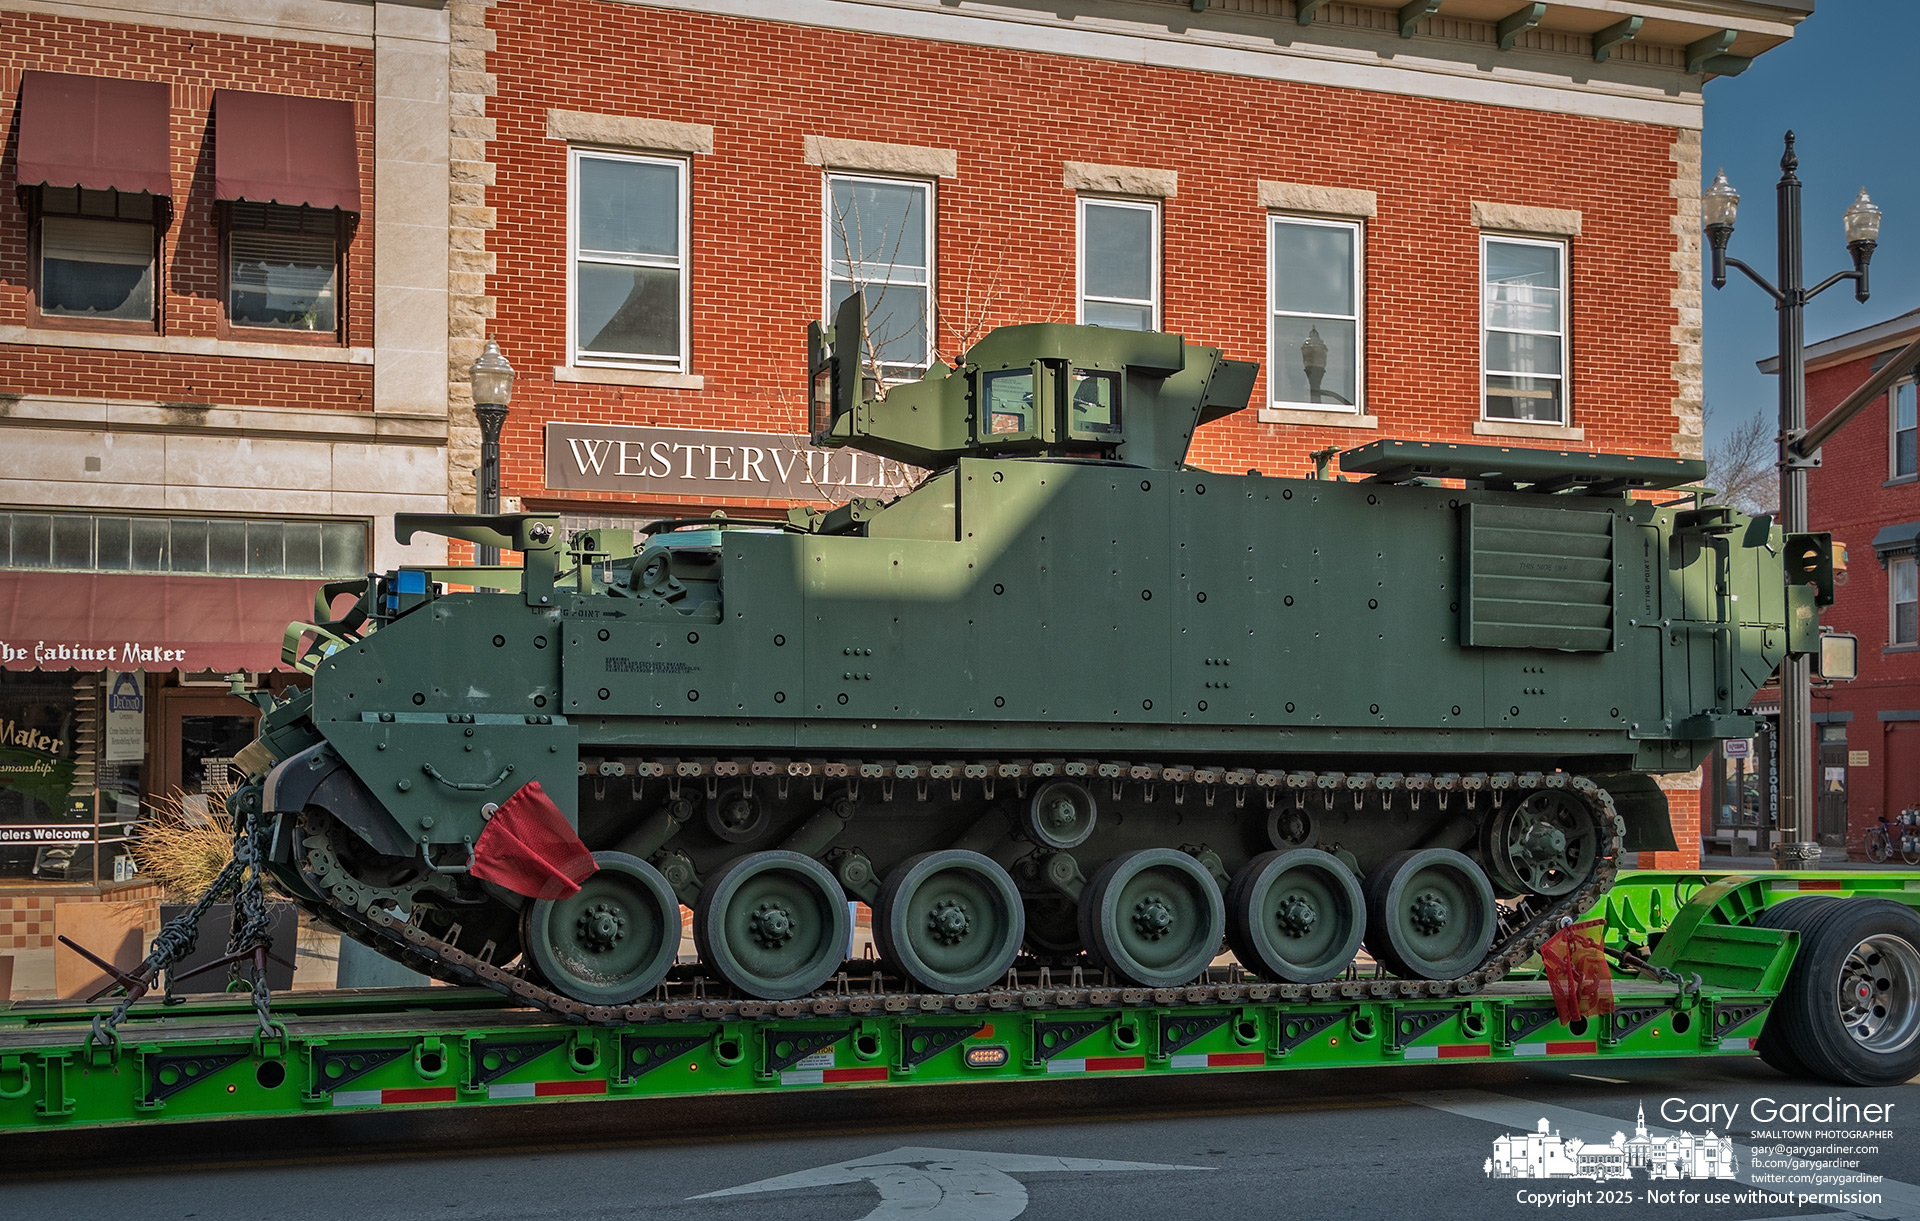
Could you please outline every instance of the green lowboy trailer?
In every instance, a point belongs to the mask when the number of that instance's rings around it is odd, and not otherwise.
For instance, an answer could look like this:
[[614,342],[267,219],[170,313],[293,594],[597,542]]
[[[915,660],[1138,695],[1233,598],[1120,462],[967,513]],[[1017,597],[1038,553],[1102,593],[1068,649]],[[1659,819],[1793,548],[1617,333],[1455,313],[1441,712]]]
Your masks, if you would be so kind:
[[[404,569],[322,589],[313,622],[289,627],[285,653],[312,684],[266,706],[260,738],[238,758],[240,856],[317,918],[418,970],[552,1015],[575,1070],[625,1090],[666,1060],[712,1044],[697,1083],[783,1081],[844,1041],[854,1059],[818,1081],[887,1080],[962,1055],[967,1073],[1047,1071],[1071,1045],[1128,1070],[1294,1064],[1327,1055],[1398,1058],[1444,1025],[1468,1058],[1522,1046],[1508,1012],[1546,997],[1526,965],[1576,915],[1604,911],[1617,949],[1648,956],[1648,1023],[1546,1042],[1612,1055],[1644,1026],[1689,1051],[1749,1038],[1769,1000],[1790,995],[1797,928],[1765,926],[1769,889],[1674,929],[1613,890],[1621,851],[1675,847],[1658,774],[1692,771],[1716,740],[1753,733],[1747,702],[1787,656],[1828,653],[1818,620],[1834,582],[1830,541],[1706,502],[1697,461],[1386,440],[1323,459],[1313,479],[1221,474],[1185,464],[1195,429],[1245,407],[1255,369],[1179,337],[1057,325],[1006,327],[918,380],[882,389],[868,367],[859,298],[810,336],[815,441],[906,462],[927,472],[907,494],[756,523],[707,518],[563,536],[555,515],[400,517],[401,541],[425,531],[519,554],[509,566]],[[1832,980],[1809,982],[1821,1009],[1779,1042],[1809,1071],[1855,1077],[1912,1056],[1919,964],[1905,906],[1879,903],[1841,963],[1902,995],[1897,1037],[1834,1025]],[[464,1100],[484,1075],[424,1027],[417,1043],[353,1074],[464,1073],[446,1100]],[[262,1043],[230,1062],[277,1062],[310,1103],[346,1086],[331,1055],[287,1067],[293,1045],[262,1020]],[[1708,935],[1746,946],[1754,971],[1689,988],[1678,965]],[[848,966],[850,903],[872,908],[876,959]],[[128,982],[137,995],[181,948],[174,934]],[[1656,906],[1697,883],[1638,882]],[[1694,1012],[1710,984],[1732,1009]],[[686,912],[698,961],[679,960]]]
[[1369,973],[1294,990],[1224,966],[1177,990],[1110,987],[1094,973],[1024,967],[992,993],[902,1006],[881,963],[851,962],[821,994],[779,1004],[716,997],[688,974],[670,979],[612,1023],[580,1022],[478,987],[281,993],[264,1031],[246,994],[136,1004],[113,1038],[89,1038],[106,1007],[33,1001],[0,1010],[0,1132],[383,1111],[492,1108],[783,1090],[984,1083],[1094,1075],[1137,1077],[1442,1063],[1592,1063],[1661,1059],[1683,1073],[1689,1061],[1761,1055],[1785,1072],[1857,1085],[1898,1084],[1917,1071],[1920,882],[1895,874],[1720,875],[1626,872],[1595,911],[1610,951],[1646,955],[1635,977],[1615,979],[1613,1012],[1563,1021],[1543,980],[1527,969],[1469,995],[1399,996]]

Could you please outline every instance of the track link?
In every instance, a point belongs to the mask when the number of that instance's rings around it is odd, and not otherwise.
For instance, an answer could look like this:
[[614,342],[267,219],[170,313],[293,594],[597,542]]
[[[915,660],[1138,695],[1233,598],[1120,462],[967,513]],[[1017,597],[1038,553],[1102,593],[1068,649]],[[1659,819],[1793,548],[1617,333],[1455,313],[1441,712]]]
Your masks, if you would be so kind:
[[1477,993],[1526,962],[1563,923],[1593,907],[1613,884],[1625,829],[1607,792],[1587,778],[1560,772],[1381,773],[1293,771],[1104,761],[923,764],[760,760],[666,759],[599,764],[598,774],[668,776],[681,783],[714,784],[728,776],[751,775],[814,783],[817,796],[830,784],[856,793],[862,783],[915,783],[980,784],[989,798],[998,782],[1017,784],[1058,775],[1173,788],[1176,803],[1197,787],[1210,805],[1224,789],[1241,805],[1253,793],[1266,803],[1359,800],[1371,792],[1418,803],[1430,797],[1443,809],[1457,799],[1470,807],[1541,789],[1563,789],[1586,804],[1603,834],[1593,873],[1579,888],[1559,898],[1527,897],[1504,909],[1493,947],[1479,969],[1454,979],[1439,981],[1350,977],[1313,985],[1262,982],[1236,967],[1171,990],[1106,986],[1104,971],[1077,967],[1010,971],[1006,984],[981,992],[953,995],[894,990],[902,981],[882,974],[878,963],[849,963],[825,991],[779,1003],[730,995],[726,984],[681,969],[646,1002],[617,1006],[586,1005],[545,987],[522,970],[500,967],[434,936],[402,913],[391,897],[365,886],[344,886],[315,872],[304,851],[298,865],[314,893],[349,899],[347,906],[302,904],[310,913],[414,969],[457,985],[480,986],[583,1024],[623,1025],[673,1021],[787,1018],[911,1012],[970,1013],[1093,1007],[1205,1005],[1271,1001],[1355,1001],[1460,996]]

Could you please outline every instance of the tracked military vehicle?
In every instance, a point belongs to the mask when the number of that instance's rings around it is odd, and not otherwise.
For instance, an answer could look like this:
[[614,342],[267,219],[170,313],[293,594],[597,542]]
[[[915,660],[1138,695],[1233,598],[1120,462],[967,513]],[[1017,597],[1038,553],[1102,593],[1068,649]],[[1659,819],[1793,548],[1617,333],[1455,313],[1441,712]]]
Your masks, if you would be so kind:
[[[958,363],[881,392],[857,359],[865,348],[857,299],[811,336],[815,444],[860,448],[930,472],[907,494],[755,523],[708,519],[562,536],[554,515],[401,516],[400,541],[424,531],[520,553],[507,568],[408,568],[324,588],[314,622],[290,627],[286,652],[312,685],[268,710],[235,807],[270,827],[271,869],[312,912],[419,969],[591,1020],[612,1020],[674,972],[704,976],[712,995],[800,1003],[844,970],[851,899],[871,905],[879,971],[901,997],[991,993],[1023,955],[1117,987],[1172,989],[1200,977],[1225,943],[1247,973],[1296,996],[1352,971],[1363,945],[1395,996],[1469,993],[1511,969],[1608,888],[1621,850],[1674,847],[1658,774],[1691,771],[1715,739],[1751,734],[1746,702],[1786,656],[1818,650],[1818,607],[1832,600],[1830,546],[1677,490],[1705,473],[1686,460],[1383,440],[1342,453],[1310,479],[1217,473],[1185,465],[1195,429],[1245,407],[1256,367],[1176,336],[1049,324],[997,329]],[[687,908],[700,962],[675,963]]]

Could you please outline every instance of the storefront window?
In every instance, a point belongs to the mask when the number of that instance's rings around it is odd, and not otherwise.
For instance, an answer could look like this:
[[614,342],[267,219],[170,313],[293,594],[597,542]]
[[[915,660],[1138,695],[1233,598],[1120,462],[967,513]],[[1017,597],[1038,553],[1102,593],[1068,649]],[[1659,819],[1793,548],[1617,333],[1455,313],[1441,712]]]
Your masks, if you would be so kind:
[[191,796],[211,794],[223,797],[232,790],[227,768],[233,756],[254,739],[256,718],[251,716],[185,715],[180,718],[179,776],[181,793]]
[[[145,716],[140,677],[71,673],[0,673],[0,882],[55,883],[113,881],[116,858],[125,857],[123,824],[138,817],[144,761],[140,756],[125,760],[107,744],[108,716],[123,723],[132,704],[136,718]],[[111,678],[122,677],[119,712],[110,715]],[[94,876],[97,844],[101,877]]]

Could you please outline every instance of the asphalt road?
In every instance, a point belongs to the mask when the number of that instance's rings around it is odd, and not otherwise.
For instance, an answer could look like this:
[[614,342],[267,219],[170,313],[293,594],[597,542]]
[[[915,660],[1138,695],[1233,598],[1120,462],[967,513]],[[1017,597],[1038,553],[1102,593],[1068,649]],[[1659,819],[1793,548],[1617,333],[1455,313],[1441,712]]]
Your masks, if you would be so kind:
[[[534,1104],[483,1122],[420,1115],[376,1123],[283,1121],[141,1133],[141,1137],[0,1143],[0,1213],[10,1218],[84,1217],[98,1221],[262,1221],[315,1217],[368,1221],[673,1218],[684,1221],[780,1218],[784,1221],[1206,1218],[1509,1219],[1595,1210],[1624,1218],[1920,1217],[1920,1088],[1853,1090],[1789,1081],[1754,1060],[1533,1068],[1463,1066],[1163,1081],[1065,1082],[738,1098],[701,1104]],[[1683,1129],[1735,1138],[1736,1180],[1620,1181],[1498,1179],[1486,1173],[1495,1136],[1533,1131],[1542,1117],[1564,1137],[1605,1144],[1617,1130],[1631,1137],[1642,1103],[1654,1138]],[[1826,1171],[1753,1165],[1781,1140],[1871,1146],[1876,1152],[1829,1154],[1885,1181],[1834,1185],[1755,1181],[1760,1173],[1805,1179]],[[1880,1123],[1781,1123],[1768,1108],[1831,1099],[1893,1107]],[[1880,1202],[1801,1206],[1797,1199],[1718,1203],[1762,1191],[1780,1194],[1854,1192]],[[1891,1137],[1837,1137],[1836,1131],[1891,1131]],[[1586,1191],[1572,1208],[1550,1196]],[[1709,1108],[1680,1118],[1676,1106]]]

